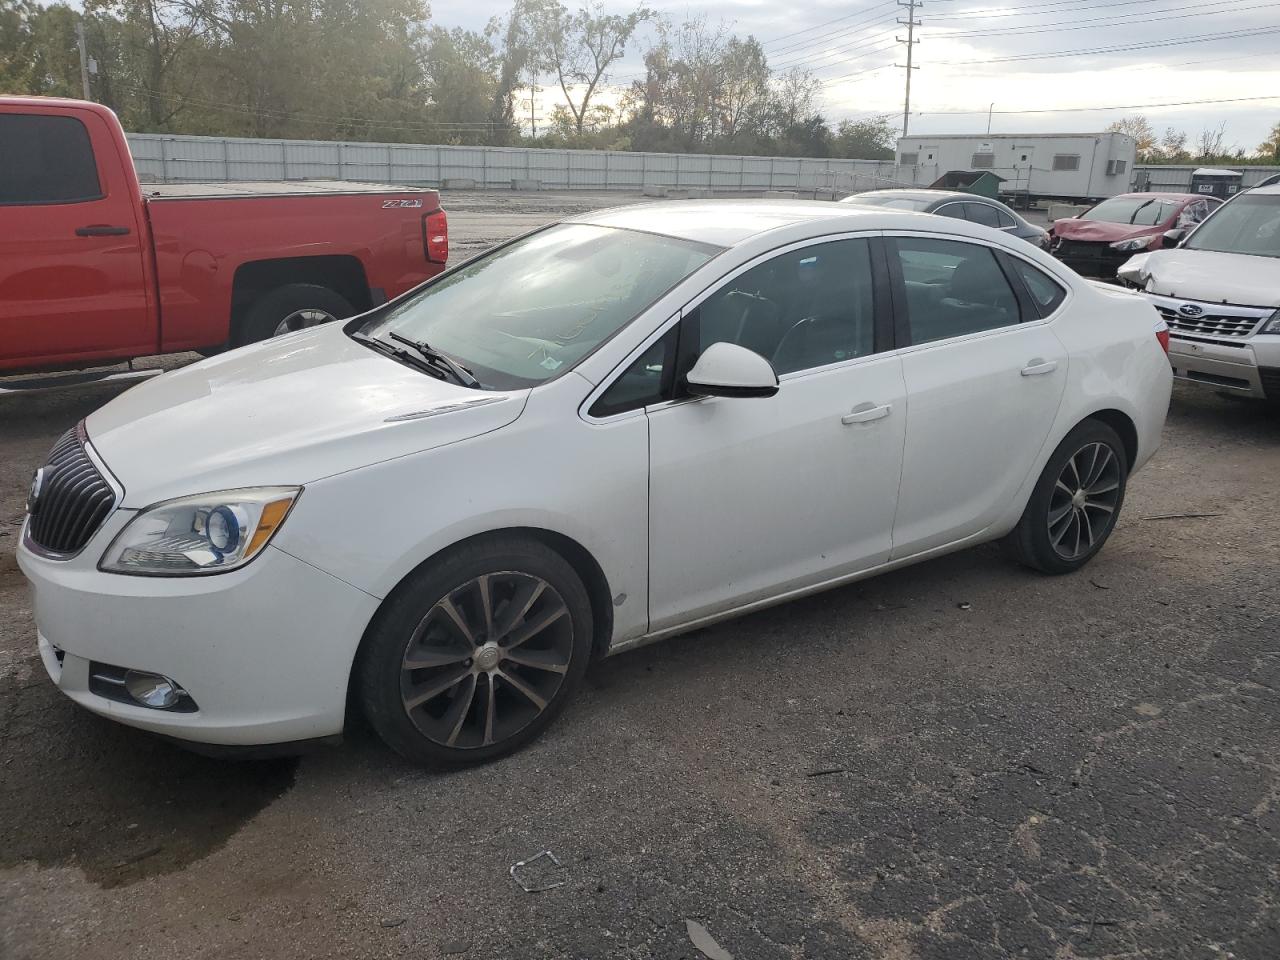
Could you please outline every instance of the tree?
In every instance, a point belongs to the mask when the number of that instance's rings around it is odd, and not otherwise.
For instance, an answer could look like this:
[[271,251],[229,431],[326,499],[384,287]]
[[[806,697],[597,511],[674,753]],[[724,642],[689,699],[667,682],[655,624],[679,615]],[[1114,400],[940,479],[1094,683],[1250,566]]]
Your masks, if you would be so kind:
[[1138,114],[1115,121],[1106,128],[1107,131],[1125,134],[1134,139],[1139,162],[1150,162],[1154,157],[1157,144],[1157,138],[1154,130],[1148,119],[1143,115]]
[[1210,161],[1222,155],[1224,150],[1225,130],[1225,120],[1216,127],[1207,127],[1202,130],[1197,139],[1197,152],[1196,159],[1200,161]]
[[1186,163],[1190,158],[1186,149],[1188,135],[1183,131],[1179,131],[1172,127],[1167,127],[1161,138],[1159,148],[1160,155],[1163,161],[1169,163]]
[[552,0],[539,10],[539,36],[545,59],[554,73],[574,120],[576,135],[581,135],[594,98],[600,86],[607,81],[607,71],[624,56],[627,44],[642,23],[655,17],[651,10],[642,6],[627,15],[604,14],[602,0],[588,0],[580,10],[572,13],[556,0]]
[[893,160],[895,153],[897,128],[891,125],[885,116],[855,121],[847,120],[839,122],[832,146],[832,155],[844,158],[880,160]]
[[1261,159],[1275,163],[1280,163],[1280,123],[1276,123],[1272,128],[1266,140],[1259,144],[1257,151]]

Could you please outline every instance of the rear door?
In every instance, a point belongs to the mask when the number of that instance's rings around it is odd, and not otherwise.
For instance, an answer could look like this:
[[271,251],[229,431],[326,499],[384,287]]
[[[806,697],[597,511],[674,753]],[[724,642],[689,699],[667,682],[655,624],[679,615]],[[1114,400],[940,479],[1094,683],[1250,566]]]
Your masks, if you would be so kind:
[[51,108],[45,113],[0,111],[0,370],[147,354],[156,350],[156,331],[149,314],[136,186],[126,177],[128,158],[120,158],[107,121],[96,113]]
[[1043,320],[1023,285],[1005,265],[1017,260],[980,242],[915,234],[887,237],[889,264],[897,292],[897,333],[907,394],[907,423],[901,488],[893,534],[893,558],[904,557],[977,534],[999,518],[1028,475],[1052,428],[1066,384],[1067,352],[1051,329],[1052,316]]

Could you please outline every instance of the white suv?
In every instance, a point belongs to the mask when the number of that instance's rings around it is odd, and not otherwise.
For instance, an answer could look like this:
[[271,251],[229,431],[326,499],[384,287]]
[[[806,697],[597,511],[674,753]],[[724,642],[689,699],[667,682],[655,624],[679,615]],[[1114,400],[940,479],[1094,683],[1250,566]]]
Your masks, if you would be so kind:
[[1256,188],[1238,195],[1215,212],[1176,248],[1135,256],[1120,269],[1118,277],[1142,289],[1170,326],[1170,359],[1176,377],[1240,395],[1280,401],[1280,184]]

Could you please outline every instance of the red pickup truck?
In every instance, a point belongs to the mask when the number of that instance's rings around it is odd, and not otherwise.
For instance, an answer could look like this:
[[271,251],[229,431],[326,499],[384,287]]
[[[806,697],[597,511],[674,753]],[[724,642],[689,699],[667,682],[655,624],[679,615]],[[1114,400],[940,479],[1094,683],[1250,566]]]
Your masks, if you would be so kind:
[[150,355],[242,345],[293,329],[358,313],[400,294],[442,271],[448,255],[447,221],[436,190],[329,181],[266,184],[232,183],[164,185],[139,183],[124,134],[113,112],[98,104],[59,99],[0,97],[0,376],[28,370],[77,369]]

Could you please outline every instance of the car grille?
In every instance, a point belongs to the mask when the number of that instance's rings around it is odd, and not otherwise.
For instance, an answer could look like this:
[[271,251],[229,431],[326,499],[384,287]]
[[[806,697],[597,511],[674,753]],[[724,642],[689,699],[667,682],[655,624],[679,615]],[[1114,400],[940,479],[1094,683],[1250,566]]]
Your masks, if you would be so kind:
[[84,547],[111,511],[115,501],[114,491],[92,462],[85,449],[85,435],[82,423],[63,435],[54,446],[43,469],[43,482],[28,527],[28,536],[33,544],[51,554],[66,557],[76,554]]
[[1158,305],[1157,309],[1171,330],[1189,334],[1201,334],[1225,337],[1246,337],[1253,333],[1262,320],[1256,317],[1216,315],[1209,313],[1193,318],[1182,315],[1178,311]]
[[1061,239],[1054,251],[1060,256],[1083,260],[1103,260],[1107,253],[1112,252],[1108,244]]

